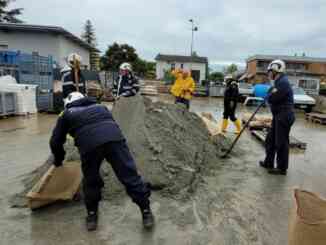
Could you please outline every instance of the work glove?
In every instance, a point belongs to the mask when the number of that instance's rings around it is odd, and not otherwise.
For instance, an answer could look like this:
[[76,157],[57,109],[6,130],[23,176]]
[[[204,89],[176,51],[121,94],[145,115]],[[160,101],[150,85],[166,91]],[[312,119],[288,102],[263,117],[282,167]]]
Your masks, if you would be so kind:
[[272,86],[268,91],[268,94],[270,94],[274,93],[278,91],[277,88],[276,88]]

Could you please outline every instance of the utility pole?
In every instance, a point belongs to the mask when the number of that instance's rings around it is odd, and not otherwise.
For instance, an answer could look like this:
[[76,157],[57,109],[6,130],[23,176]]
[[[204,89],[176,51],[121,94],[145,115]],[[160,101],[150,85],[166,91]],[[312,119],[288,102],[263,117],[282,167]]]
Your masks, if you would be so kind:
[[194,32],[198,31],[198,27],[196,26],[195,25],[194,21],[195,20],[191,19],[189,21],[191,24],[192,37],[191,38],[191,51],[190,55],[192,58],[193,54],[194,38]]

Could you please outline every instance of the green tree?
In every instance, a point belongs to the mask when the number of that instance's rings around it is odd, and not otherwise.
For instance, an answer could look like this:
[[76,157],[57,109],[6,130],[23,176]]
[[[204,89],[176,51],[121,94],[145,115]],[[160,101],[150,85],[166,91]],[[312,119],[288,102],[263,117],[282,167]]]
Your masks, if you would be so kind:
[[92,22],[89,20],[87,20],[84,27],[84,31],[82,35],[82,39],[90,45],[95,48],[97,46],[96,39],[95,28],[93,26]]
[[22,8],[17,8],[8,10],[8,7],[11,1],[12,2],[16,0],[0,0],[0,24],[1,22],[16,23],[22,23],[22,21],[16,17],[22,14]]
[[149,79],[155,79],[156,77],[156,63],[154,62],[146,62],[146,72],[145,77]]
[[228,66],[224,69],[224,73],[227,74],[232,74],[238,71],[238,69],[237,65],[233,64],[232,64]]
[[113,43],[114,44],[110,45],[105,53],[101,58],[101,66],[102,70],[106,70],[117,71],[119,70],[119,67],[122,63],[127,62],[134,66],[137,61],[139,62],[139,58],[137,54],[135,49],[127,44],[123,44]]
[[131,65],[133,65],[133,69],[139,76],[144,77],[146,76],[147,68],[147,63],[146,61],[139,58],[137,58],[135,62]]
[[214,81],[223,81],[224,79],[224,74],[221,72],[213,72],[209,74],[209,80]]
[[174,83],[176,79],[175,76],[172,75],[170,70],[164,70],[164,75],[163,80],[166,82],[164,83],[170,85]]

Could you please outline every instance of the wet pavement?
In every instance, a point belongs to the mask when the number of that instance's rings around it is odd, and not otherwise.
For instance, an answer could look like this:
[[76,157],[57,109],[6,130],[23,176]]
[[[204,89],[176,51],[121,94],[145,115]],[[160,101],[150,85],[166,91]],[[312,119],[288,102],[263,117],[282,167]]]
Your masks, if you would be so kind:
[[[84,206],[78,202],[64,205],[56,205],[37,212],[32,212],[26,209],[10,209],[8,202],[9,197],[21,189],[20,176],[33,170],[44,162],[49,153],[48,141],[57,116],[44,114],[27,117],[16,117],[0,120],[0,208],[0,244],[50,245],[55,244],[65,245],[76,244],[183,244],[253,244],[282,245],[287,244],[287,230],[289,209],[293,206],[293,188],[297,187],[316,192],[326,197],[326,166],[325,162],[326,150],[325,138],[326,134],[326,127],[316,124],[306,123],[303,112],[297,112],[297,119],[292,132],[293,136],[309,144],[306,151],[292,151],[291,156],[289,173],[286,177],[268,175],[264,169],[259,168],[257,162],[264,158],[264,148],[246,132],[239,143],[247,154],[231,158],[228,164],[213,170],[209,176],[205,176],[202,184],[191,200],[173,200],[164,198],[158,193],[153,193],[152,202],[157,224],[153,232],[146,232],[142,230],[141,218],[136,206],[125,196],[118,199],[102,203],[99,230],[93,233],[86,232],[84,225]],[[191,110],[195,112],[211,112],[216,119],[220,119],[222,112],[222,99],[197,99],[192,102]],[[241,108],[241,113],[252,111],[254,108]]]

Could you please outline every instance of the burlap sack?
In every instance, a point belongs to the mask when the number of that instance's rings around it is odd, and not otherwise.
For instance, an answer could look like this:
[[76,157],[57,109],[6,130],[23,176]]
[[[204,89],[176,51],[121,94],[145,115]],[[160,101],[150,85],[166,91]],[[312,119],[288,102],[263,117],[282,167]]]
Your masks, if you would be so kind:
[[294,209],[291,211],[289,227],[289,245],[326,245],[326,200],[324,200],[315,194],[309,192],[296,189],[295,192],[295,200],[296,204]]
[[33,210],[61,200],[72,200],[75,195],[79,189],[81,183],[82,177],[81,168],[80,163],[76,162],[68,162],[63,165],[64,166],[57,168],[52,165],[46,173],[27,195],[29,208],[33,209]]

